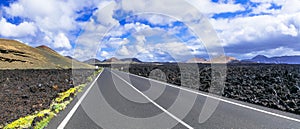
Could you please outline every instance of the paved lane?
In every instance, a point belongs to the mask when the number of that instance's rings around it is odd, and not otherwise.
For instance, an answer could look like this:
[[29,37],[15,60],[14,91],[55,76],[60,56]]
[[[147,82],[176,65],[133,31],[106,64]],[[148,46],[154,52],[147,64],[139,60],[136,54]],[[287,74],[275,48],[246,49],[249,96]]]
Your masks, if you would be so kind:
[[[300,124],[299,115],[292,114],[270,109],[229,99],[223,98],[207,97],[206,93],[202,93],[197,91],[187,90],[183,90],[174,86],[140,77],[126,73],[105,69],[101,74],[95,83],[87,93],[87,94],[78,107],[73,113],[69,113],[70,119],[64,119],[65,124],[60,123],[59,127],[63,127],[67,129],[100,128],[155,128],[229,128],[299,128]],[[205,109],[203,105],[207,99],[210,99],[212,103],[206,107],[206,111],[212,111],[211,116],[205,112],[200,112]],[[218,104],[215,111],[213,107],[214,104]],[[205,119],[208,115],[210,119]]]

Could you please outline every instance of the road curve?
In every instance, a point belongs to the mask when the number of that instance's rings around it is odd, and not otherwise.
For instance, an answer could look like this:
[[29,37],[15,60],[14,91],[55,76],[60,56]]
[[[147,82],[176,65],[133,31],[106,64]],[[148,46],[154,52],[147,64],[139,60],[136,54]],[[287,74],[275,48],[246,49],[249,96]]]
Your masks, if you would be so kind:
[[[300,116],[255,105],[224,98],[214,97],[198,91],[182,89],[176,86],[164,83],[118,71],[113,71],[109,69],[104,69],[93,85],[90,86],[88,90],[69,107],[70,109],[66,111],[65,115],[58,116],[48,127],[49,128],[82,129],[94,129],[109,128],[115,129],[117,128],[130,129],[137,128],[135,129],[172,128],[249,128],[253,129],[260,128],[300,128]],[[210,106],[213,114],[201,113],[204,107],[203,105],[208,98],[213,102]],[[218,104],[214,111],[214,104]]]

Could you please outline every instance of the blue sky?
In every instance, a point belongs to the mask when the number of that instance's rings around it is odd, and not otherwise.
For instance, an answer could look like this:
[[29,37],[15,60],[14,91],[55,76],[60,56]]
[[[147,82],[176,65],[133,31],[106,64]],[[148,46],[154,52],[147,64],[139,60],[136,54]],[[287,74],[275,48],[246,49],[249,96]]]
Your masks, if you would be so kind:
[[[104,0],[8,0],[2,0],[0,3],[0,38],[15,39],[31,46],[46,45],[64,55],[69,55],[81,60],[85,60],[89,58],[97,58],[101,60],[112,57],[123,58],[132,57],[136,57],[144,61],[184,61],[193,57],[201,57],[208,58],[207,47],[203,42],[202,37],[199,37],[193,32],[198,31],[187,25],[196,21],[202,21],[198,18],[203,14],[215,31],[224,50],[226,55],[235,57],[239,59],[251,58],[257,55],[262,54],[268,56],[300,55],[300,0],[193,0],[167,0],[163,1],[155,0],[150,1],[144,0],[112,1]],[[142,10],[154,10],[161,13],[138,13]],[[183,19],[168,15],[166,14],[175,14]],[[195,11],[191,8],[198,9]],[[202,28],[204,32],[206,28]]]

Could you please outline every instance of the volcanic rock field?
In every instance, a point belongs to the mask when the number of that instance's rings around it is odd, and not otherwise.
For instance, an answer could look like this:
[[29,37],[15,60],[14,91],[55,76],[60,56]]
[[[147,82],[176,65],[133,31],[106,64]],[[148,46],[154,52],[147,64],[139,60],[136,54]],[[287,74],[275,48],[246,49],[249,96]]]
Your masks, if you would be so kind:
[[[293,65],[261,64],[228,64],[226,69],[225,86],[219,90],[222,96],[263,106],[293,113],[300,114],[300,65]],[[165,77],[166,82],[177,85],[191,88],[207,92],[211,90],[212,70],[210,64],[168,64],[160,65],[138,64],[132,64],[128,65],[114,65],[110,67],[142,76],[147,77],[151,74],[151,78],[160,80],[161,77]],[[184,70],[189,72],[188,76],[185,74]],[[153,72],[158,70],[163,72]],[[198,81],[197,85],[193,84]],[[195,75],[199,73],[199,76]]]
[[27,69],[25,70],[0,70],[0,92],[1,90],[0,99],[0,125],[5,125],[3,124],[9,123],[17,119],[41,110],[49,108],[52,100],[60,93],[80,84],[84,84],[88,81],[87,79],[95,70],[79,70],[63,69],[35,70],[31,70]]
[[[300,114],[300,65],[251,64],[228,64],[226,68],[226,76],[224,76],[224,84],[226,86],[219,89],[220,93],[215,93],[225,97],[247,102],[271,108],[289,112],[296,114]],[[38,70],[25,69],[27,70],[0,70],[0,108],[0,125],[4,125],[34,112],[49,108],[52,100],[58,96],[58,94],[80,84],[88,83],[88,77],[95,71],[92,70],[50,69]],[[169,83],[206,92],[212,92],[212,67],[208,64],[165,64],[161,65],[153,64],[118,64],[110,66],[111,68],[158,80],[165,81]]]

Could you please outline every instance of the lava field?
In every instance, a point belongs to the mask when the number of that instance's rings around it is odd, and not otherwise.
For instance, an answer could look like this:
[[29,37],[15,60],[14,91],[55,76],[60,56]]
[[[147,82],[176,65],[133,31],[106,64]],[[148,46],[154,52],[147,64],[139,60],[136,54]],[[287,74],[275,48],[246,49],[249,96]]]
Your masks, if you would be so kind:
[[0,70],[0,106],[0,125],[6,124],[11,122],[17,119],[41,110],[49,108],[52,100],[57,97],[59,93],[63,92],[77,85],[87,83],[87,79],[95,70],[77,70],[65,69],[57,70],[59,69],[47,70],[28,70]]
[[[226,76],[224,79],[225,86],[220,91],[222,96],[263,106],[293,113],[300,114],[300,65],[256,64],[228,64],[226,70]],[[163,73],[166,81],[168,83],[191,88],[207,92],[211,90],[212,74],[211,64],[166,64],[162,65],[144,64],[131,64],[129,65],[116,65],[110,66],[116,69],[149,78],[150,72],[153,79],[159,79]],[[190,72],[188,76],[185,75],[186,71]],[[158,71],[156,70],[163,71],[154,73],[151,71]],[[192,83],[200,82],[196,85]]]

